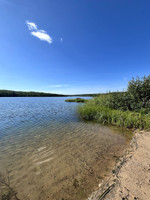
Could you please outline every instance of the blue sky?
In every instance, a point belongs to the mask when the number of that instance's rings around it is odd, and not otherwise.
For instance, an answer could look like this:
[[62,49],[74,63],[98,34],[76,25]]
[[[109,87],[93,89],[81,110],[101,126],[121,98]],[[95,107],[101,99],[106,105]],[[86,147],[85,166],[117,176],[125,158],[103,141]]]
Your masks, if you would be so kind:
[[128,82],[132,77],[150,75],[150,0],[60,0],[0,0],[0,89],[4,89],[28,91],[40,91],[56,93],[70,94],[93,93],[121,90],[126,89]]

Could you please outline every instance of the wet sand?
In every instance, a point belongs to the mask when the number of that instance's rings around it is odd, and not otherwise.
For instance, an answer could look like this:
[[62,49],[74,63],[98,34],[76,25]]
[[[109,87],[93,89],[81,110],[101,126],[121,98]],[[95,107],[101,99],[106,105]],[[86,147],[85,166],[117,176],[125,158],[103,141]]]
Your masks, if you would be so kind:
[[100,186],[98,190],[92,193],[92,195],[87,199],[92,200],[103,200],[101,199],[110,200],[149,200],[150,198],[150,133],[148,132],[136,132],[131,144],[130,148],[125,151],[124,153],[124,157],[120,158],[117,163],[116,166],[107,180],[103,181],[99,186]]

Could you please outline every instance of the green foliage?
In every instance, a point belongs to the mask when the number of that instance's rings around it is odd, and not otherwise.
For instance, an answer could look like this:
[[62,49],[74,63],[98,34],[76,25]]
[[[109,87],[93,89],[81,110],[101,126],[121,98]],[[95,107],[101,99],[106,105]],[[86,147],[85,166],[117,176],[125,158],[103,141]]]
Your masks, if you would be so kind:
[[96,97],[93,99],[93,103],[96,105],[107,107],[114,109],[126,110],[130,110],[128,109],[129,107],[129,100],[128,96],[126,92],[117,92],[113,93],[110,93],[102,95],[98,96],[100,97]]
[[129,82],[127,91],[128,95],[130,98],[131,104],[131,108],[132,110],[136,110],[139,111],[142,107],[145,110],[150,111],[150,74],[149,76],[145,76],[142,78],[140,79],[138,76],[135,80],[134,78],[130,81]]
[[92,104],[94,103],[90,101],[84,105],[79,107],[79,113],[82,118],[86,120],[92,120],[96,121],[100,123],[107,124],[111,124],[123,127],[131,128],[148,129],[150,128],[150,113],[148,114],[144,114],[136,112],[127,111],[115,110],[112,109],[107,107],[103,107],[96,105]]
[[75,98],[77,99],[66,99],[65,102],[70,102],[83,103],[87,102],[88,100],[80,98]]
[[79,108],[79,112],[82,117],[87,120],[95,120],[101,123],[109,123],[130,128],[137,128],[144,129],[142,128],[149,129],[150,127],[150,76],[141,78],[138,77],[129,81],[128,86],[127,92],[117,92],[104,94],[94,98],[86,103],[85,105]]
[[116,92],[104,94],[94,98],[94,102],[96,105],[108,107],[112,109],[117,109],[125,111],[129,110],[130,111],[134,111],[138,112],[147,113],[150,111],[150,76],[146,77],[144,77],[140,79],[138,76],[137,78],[130,81],[129,80],[127,92]]

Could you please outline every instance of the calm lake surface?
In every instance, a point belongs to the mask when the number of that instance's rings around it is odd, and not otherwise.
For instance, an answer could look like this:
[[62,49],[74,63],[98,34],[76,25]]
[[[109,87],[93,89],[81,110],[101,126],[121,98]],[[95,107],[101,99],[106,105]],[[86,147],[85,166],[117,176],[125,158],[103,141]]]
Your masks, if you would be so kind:
[[10,183],[13,188],[17,191],[19,199],[24,200],[79,200],[86,199],[93,190],[97,189],[98,184],[105,178],[108,176],[117,158],[123,154],[123,150],[128,146],[132,137],[131,133],[118,128],[104,126],[94,123],[87,123],[81,120],[78,115],[77,110],[79,104],[75,103],[69,103],[65,102],[66,97],[25,97],[20,98],[0,98],[0,173],[1,173],[7,176],[9,172]]

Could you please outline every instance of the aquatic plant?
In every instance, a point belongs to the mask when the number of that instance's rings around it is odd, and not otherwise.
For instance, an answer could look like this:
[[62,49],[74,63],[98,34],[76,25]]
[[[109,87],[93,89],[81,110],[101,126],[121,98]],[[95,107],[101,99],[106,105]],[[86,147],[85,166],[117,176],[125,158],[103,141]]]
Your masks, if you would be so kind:
[[77,99],[66,99],[65,102],[70,102],[83,103],[87,102],[87,100],[85,99],[79,98],[75,98]]

